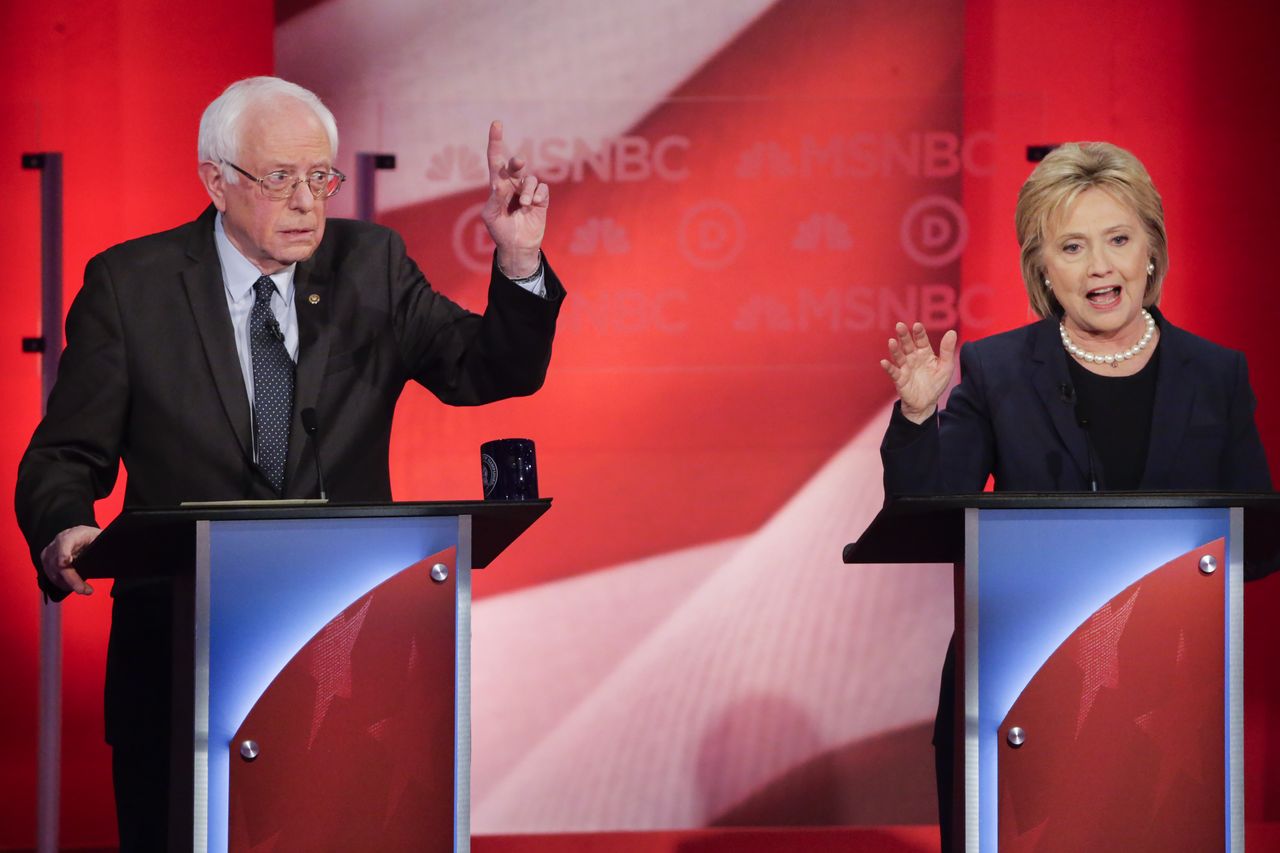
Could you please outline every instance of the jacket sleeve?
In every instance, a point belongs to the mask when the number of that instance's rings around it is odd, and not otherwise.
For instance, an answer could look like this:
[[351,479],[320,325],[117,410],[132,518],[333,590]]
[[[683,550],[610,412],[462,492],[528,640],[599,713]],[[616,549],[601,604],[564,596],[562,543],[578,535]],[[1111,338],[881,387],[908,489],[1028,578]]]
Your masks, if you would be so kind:
[[96,526],[93,503],[111,492],[118,474],[122,438],[129,397],[125,345],[117,300],[106,264],[99,255],[86,268],[84,285],[72,304],[66,323],[66,345],[45,413],[19,465],[15,498],[16,514],[36,569],[40,588],[57,601],[68,593],[50,584],[40,567],[40,552],[61,531],[77,525]]
[[944,409],[920,426],[914,425],[900,413],[900,403],[895,403],[890,424],[881,446],[886,500],[900,495],[923,494],[973,493],[982,491],[994,467],[995,449],[979,349],[974,344],[966,344],[960,351],[961,381],[951,392]]
[[1228,419],[1230,434],[1224,450],[1220,468],[1222,472],[1223,490],[1243,492],[1271,492],[1272,486],[1267,458],[1255,422],[1256,399],[1250,385],[1246,357],[1241,353],[1235,353],[1234,389],[1231,397]]
[[486,312],[481,316],[467,311],[431,288],[416,264],[407,255],[400,236],[392,234],[390,268],[394,277],[392,298],[394,323],[402,357],[410,375],[448,405],[478,405],[501,399],[532,394],[541,387],[549,364],[557,317],[565,291],[549,264],[544,261],[546,297],[535,295],[506,278],[493,261]]
[[[1229,405],[1228,426],[1230,433],[1224,449],[1220,466],[1222,489],[1237,492],[1272,492],[1272,486],[1266,454],[1257,430],[1254,414],[1256,402],[1248,377],[1247,361],[1243,353],[1236,353],[1233,389]],[[1246,536],[1244,575],[1246,581],[1256,580],[1280,571],[1280,553],[1252,546],[1253,538]]]

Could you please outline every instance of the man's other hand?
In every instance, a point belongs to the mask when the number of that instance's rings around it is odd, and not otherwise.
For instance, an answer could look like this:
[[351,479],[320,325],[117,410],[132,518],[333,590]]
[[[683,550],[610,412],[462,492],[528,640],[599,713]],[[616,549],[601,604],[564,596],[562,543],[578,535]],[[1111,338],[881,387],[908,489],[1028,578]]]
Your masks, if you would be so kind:
[[96,539],[101,532],[99,528],[81,525],[63,530],[41,552],[42,567],[46,575],[56,586],[83,595],[93,594],[93,588],[81,578],[79,574],[72,566],[75,559],[83,549]]

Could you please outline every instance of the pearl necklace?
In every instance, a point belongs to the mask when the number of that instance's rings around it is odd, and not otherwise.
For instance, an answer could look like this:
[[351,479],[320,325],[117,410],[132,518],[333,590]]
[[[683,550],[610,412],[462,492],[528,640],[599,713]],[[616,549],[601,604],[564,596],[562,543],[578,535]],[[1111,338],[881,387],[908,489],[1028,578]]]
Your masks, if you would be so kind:
[[1145,349],[1149,344],[1154,334],[1155,328],[1155,322],[1152,316],[1145,308],[1141,312],[1145,322],[1145,330],[1138,343],[1121,352],[1107,355],[1096,355],[1083,350],[1071,340],[1064,323],[1060,321],[1060,333],[1064,348],[1073,356],[1087,363],[1108,364],[1114,368],[1122,362],[1133,358]]

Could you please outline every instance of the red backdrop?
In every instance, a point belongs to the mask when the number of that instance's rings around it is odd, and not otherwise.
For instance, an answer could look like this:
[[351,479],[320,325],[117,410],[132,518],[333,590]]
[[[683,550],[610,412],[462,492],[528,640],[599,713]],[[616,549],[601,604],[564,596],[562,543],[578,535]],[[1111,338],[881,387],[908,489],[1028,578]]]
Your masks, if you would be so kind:
[[[1280,87],[1280,67],[1250,61],[1270,45],[1280,20],[1276,7],[1262,2],[1207,4],[1189,0],[1158,5],[1098,0],[1036,6],[1001,0],[970,1],[966,18],[966,121],[996,129],[1016,123],[1029,144],[1100,137],[1137,151],[1160,186],[1167,213],[1172,267],[1160,305],[1179,326],[1246,352],[1258,401],[1257,419],[1270,460],[1273,484],[1280,480],[1280,362],[1272,344],[1280,297],[1262,257],[1280,225],[1279,178],[1268,157],[1280,148],[1280,123],[1273,112],[1257,108]],[[1245,587],[1245,701],[1246,821],[1280,821],[1280,684],[1268,655],[1280,642],[1280,576]],[[1012,261],[1012,220],[1016,190],[1025,176],[1026,164],[1006,161],[978,196],[965,187],[975,237],[965,258],[965,280],[1001,280]],[[1023,305],[1009,303],[1001,308],[1001,327],[1022,322]],[[1022,92],[1016,99],[991,97],[1004,92]]]
[[[179,4],[133,0],[65,0],[43,4],[5,3],[0,18],[0,97],[5,118],[0,124],[0,174],[4,174],[6,199],[0,207],[0,250],[8,271],[0,291],[0,340],[4,341],[0,393],[6,412],[0,437],[0,481],[11,495],[18,461],[40,414],[39,358],[19,353],[19,338],[39,334],[39,174],[19,169],[21,152],[47,150],[64,152],[64,288],[67,300],[78,290],[86,260],[110,244],[189,220],[207,201],[195,177],[195,129],[204,106],[233,78],[271,72],[273,12],[269,1],[241,0],[215,4]],[[0,848],[31,846],[34,839],[39,597],[34,587],[31,564],[11,511],[0,513],[0,549],[5,569],[0,576],[0,679],[6,698],[0,705],[0,728],[8,741],[0,754]],[[114,840],[114,807],[110,787],[109,752],[102,740],[102,682],[110,607],[109,584],[101,583],[95,595],[64,608],[64,689],[62,842],[67,847],[100,845]],[[112,517],[118,501],[99,506],[99,519]]]

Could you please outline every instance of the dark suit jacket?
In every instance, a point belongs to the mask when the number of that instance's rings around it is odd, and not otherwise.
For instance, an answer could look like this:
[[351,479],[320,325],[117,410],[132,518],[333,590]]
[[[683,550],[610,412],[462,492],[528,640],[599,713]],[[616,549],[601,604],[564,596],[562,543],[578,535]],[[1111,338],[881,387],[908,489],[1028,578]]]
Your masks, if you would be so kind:
[[[15,506],[44,590],[56,599],[64,596],[39,571],[39,553],[63,528],[95,524],[93,502],[111,492],[121,460],[128,471],[125,507],[175,506],[183,501],[273,498],[272,488],[252,460],[249,403],[237,355],[213,233],[213,207],[192,224],[115,246],[92,259],[67,319],[67,344],[46,412],[19,467]],[[316,497],[317,481],[299,411],[315,408],[328,496],[342,503],[391,499],[388,454],[393,410],[406,381],[417,380],[450,405],[473,405],[536,391],[544,380],[563,288],[546,267],[547,300],[530,293],[493,271],[486,314],[471,314],[431,289],[394,231],[362,222],[330,219],[314,257],[298,265],[295,279],[299,350],[284,497]],[[134,587],[118,582],[108,665],[108,737],[112,740],[112,696],[119,698],[119,717],[130,702],[147,703],[138,693],[155,689],[154,674],[168,667],[159,659],[132,668],[130,661],[163,640],[164,590],[147,593],[145,584]]]
[[[1061,343],[1056,317],[966,344],[960,352],[961,382],[951,393],[945,409],[922,429],[909,423],[896,408],[881,448],[886,498],[909,494],[977,493],[993,474],[997,491],[1089,491],[1089,440],[1076,420],[1067,357]],[[1255,405],[1244,356],[1174,327],[1153,307],[1160,330],[1160,354],[1148,453],[1139,489],[1152,491],[1185,490],[1271,491],[1269,469],[1253,417]],[[951,837],[955,649],[953,640],[944,662],[934,737],[944,848]]]
[[[1056,319],[1050,319],[966,344],[961,351],[961,381],[936,419],[936,429],[905,430],[901,422],[892,424],[881,447],[886,495],[981,492],[992,473],[997,491],[1089,491],[1089,441],[1077,422],[1068,391],[1071,382]],[[1255,405],[1244,356],[1175,327],[1152,308],[1160,327],[1160,357],[1148,454],[1140,485],[1141,490],[1271,491],[1269,470],[1253,417]]]

